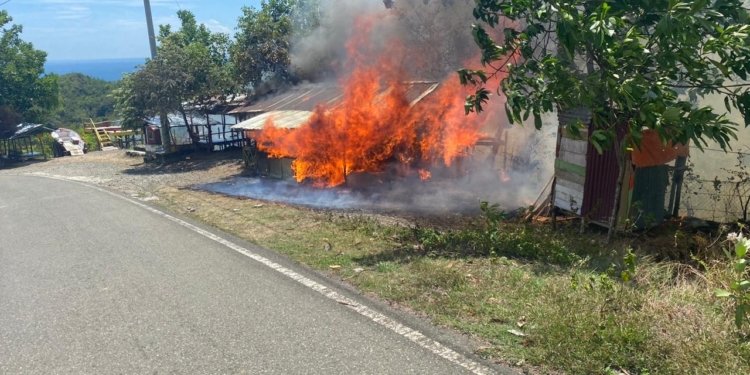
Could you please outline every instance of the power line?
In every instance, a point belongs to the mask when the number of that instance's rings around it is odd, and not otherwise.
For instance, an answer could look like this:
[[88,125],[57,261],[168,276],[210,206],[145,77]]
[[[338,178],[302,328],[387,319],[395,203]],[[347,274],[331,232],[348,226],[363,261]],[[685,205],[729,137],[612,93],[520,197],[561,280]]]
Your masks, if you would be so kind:
[[[750,155],[750,151],[746,152],[732,151],[719,149],[709,148],[704,147],[702,150],[705,151],[711,151],[725,153],[743,155]],[[700,148],[699,151],[701,151]]]

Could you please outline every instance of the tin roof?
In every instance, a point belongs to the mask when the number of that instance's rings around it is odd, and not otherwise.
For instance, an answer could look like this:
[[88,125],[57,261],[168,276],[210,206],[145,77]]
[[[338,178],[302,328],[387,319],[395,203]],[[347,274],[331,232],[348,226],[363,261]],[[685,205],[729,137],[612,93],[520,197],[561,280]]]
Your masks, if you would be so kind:
[[272,120],[275,126],[280,128],[293,129],[298,128],[307,122],[314,113],[311,111],[305,111],[290,110],[286,111],[272,111],[264,113],[241,122],[231,127],[232,129],[253,130],[261,130],[269,120]]
[[17,125],[15,132],[10,134],[5,133],[4,139],[12,140],[24,137],[31,136],[38,134],[47,132],[51,132],[55,130],[52,126],[43,124],[22,123],[22,124]]
[[[325,105],[330,108],[334,108],[339,104],[344,94],[342,87],[331,85],[301,85],[293,87],[286,91],[277,95],[263,98],[252,104],[241,106],[229,112],[229,114],[246,113],[261,113],[275,111],[313,111],[315,107],[321,104]],[[413,104],[421,100],[435,90],[440,85],[436,82],[426,81],[410,81],[403,84],[407,86],[407,99]]]

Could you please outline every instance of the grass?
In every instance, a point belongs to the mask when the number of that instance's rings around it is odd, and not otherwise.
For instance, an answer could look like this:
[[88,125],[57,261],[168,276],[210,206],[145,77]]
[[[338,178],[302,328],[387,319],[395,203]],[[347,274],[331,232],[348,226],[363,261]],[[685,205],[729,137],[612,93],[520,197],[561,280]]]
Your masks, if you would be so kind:
[[649,240],[633,239],[612,247],[600,246],[600,235],[592,234],[583,237],[571,228],[552,233],[548,227],[505,222],[489,232],[483,222],[469,223],[461,230],[443,231],[428,227],[412,228],[386,217],[326,213],[187,190],[166,189],[159,192],[164,205],[260,245],[281,252],[302,263],[345,280],[361,290],[429,316],[435,323],[468,333],[485,343],[478,352],[488,358],[524,366],[534,372],[548,373],[558,371],[575,374],[629,373],[654,374],[746,374],[750,368],[750,344],[739,341],[727,302],[713,298],[713,289],[727,285],[731,277],[725,261],[707,261],[700,270],[694,265],[655,260],[640,255],[630,281],[622,282],[620,272],[627,269],[623,261],[623,250],[627,245],[688,246],[671,233]]

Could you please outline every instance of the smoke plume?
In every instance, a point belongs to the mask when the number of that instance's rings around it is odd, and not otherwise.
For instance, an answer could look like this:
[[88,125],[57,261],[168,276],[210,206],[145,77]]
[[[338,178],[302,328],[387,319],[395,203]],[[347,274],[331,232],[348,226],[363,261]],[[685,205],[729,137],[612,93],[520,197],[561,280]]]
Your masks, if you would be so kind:
[[[330,134],[333,140],[346,138],[348,148],[339,155],[346,155],[357,141],[354,135],[328,131],[335,125],[361,130],[369,122],[373,122],[367,138],[373,140],[378,129],[395,134],[408,128],[408,120],[415,123],[413,134],[422,141],[384,139],[395,147],[393,153],[382,158],[383,163],[369,170],[362,167],[350,176],[327,177],[329,189],[318,189],[309,184],[261,179],[243,179],[204,186],[206,190],[260,199],[327,208],[420,212],[438,214],[448,212],[476,212],[480,199],[501,204],[509,209],[533,204],[552,175],[556,130],[554,115],[545,119],[544,131],[536,132],[533,126],[509,126],[502,96],[494,95],[482,115],[464,115],[463,101],[466,93],[457,82],[456,70],[465,67],[479,68],[479,50],[474,44],[471,34],[473,0],[395,0],[389,9],[382,0],[322,0],[308,3],[303,12],[318,12],[319,24],[292,42],[292,63],[296,74],[312,82],[335,81],[342,85],[345,105],[336,110],[322,106],[316,109],[316,122],[300,129],[292,136],[273,130],[273,124],[269,123],[260,138],[272,147],[264,150],[277,157],[299,157],[298,152],[306,146],[317,151],[307,160],[324,161],[308,169],[315,173],[331,160],[330,155],[319,155],[334,147],[320,147],[321,141],[315,135]],[[377,111],[398,113],[382,105],[398,92],[391,83],[400,81],[440,81],[440,88],[403,116],[399,115],[385,129]],[[460,142],[461,150],[470,149],[460,157],[438,162],[439,158],[425,159],[434,164],[406,174],[393,171],[403,165],[415,165],[396,161],[403,155],[425,155],[436,147],[444,152],[446,139],[457,139],[470,132],[472,136],[470,147]],[[352,87],[360,81],[381,85],[369,91],[369,101],[349,93],[362,92],[362,87]],[[372,151],[388,148],[367,145],[360,166],[373,159]],[[411,153],[403,151],[411,145],[419,146]],[[304,157],[295,162],[303,171]],[[342,162],[355,165],[348,155]],[[425,127],[430,123],[434,124],[432,133]],[[403,103],[403,98],[395,96],[396,102]],[[354,118],[365,119],[352,124]],[[434,142],[432,148],[424,142]],[[414,111],[422,111],[416,118]]]
[[356,31],[355,22],[362,17],[376,17],[378,26],[372,30],[370,45],[384,50],[387,44],[396,40],[408,50],[410,59],[404,65],[415,79],[443,79],[445,75],[458,69],[477,52],[471,34],[470,26],[475,22],[472,12],[474,2],[470,0],[396,0],[390,9],[386,8],[382,0],[320,0],[320,3],[309,3],[299,12],[318,12],[320,25],[312,30],[307,30],[292,43],[292,67],[299,76],[312,81],[337,77],[346,72],[347,52],[346,45]]

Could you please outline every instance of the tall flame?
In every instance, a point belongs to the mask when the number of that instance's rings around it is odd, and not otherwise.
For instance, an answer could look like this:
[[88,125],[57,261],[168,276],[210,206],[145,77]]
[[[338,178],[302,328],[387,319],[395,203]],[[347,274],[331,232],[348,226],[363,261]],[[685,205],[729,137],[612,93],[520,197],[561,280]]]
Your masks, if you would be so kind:
[[321,187],[331,187],[345,183],[348,175],[359,172],[378,172],[394,162],[410,167],[424,179],[428,174],[426,168],[440,162],[450,167],[457,159],[465,156],[482,136],[483,116],[465,115],[464,99],[469,92],[453,76],[413,106],[409,101],[404,71],[397,61],[405,61],[406,50],[395,41],[375,59],[370,59],[368,35],[374,23],[373,18],[358,21],[358,30],[347,45],[353,70],[340,82],[343,93],[342,102],[333,107],[318,105],[309,121],[300,128],[292,130],[276,127],[270,118],[258,138],[259,149],[276,158],[289,157],[296,159],[292,165],[296,180],[300,182],[308,180]]

